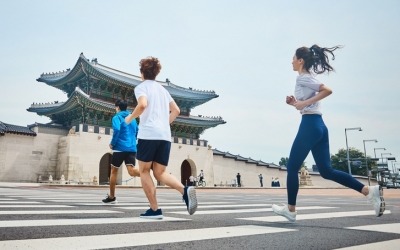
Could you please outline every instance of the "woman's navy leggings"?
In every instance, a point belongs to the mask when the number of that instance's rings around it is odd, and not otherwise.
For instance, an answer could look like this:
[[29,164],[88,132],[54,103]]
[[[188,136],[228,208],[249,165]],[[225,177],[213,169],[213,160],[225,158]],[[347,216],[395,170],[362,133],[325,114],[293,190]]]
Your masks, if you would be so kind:
[[354,189],[360,193],[364,185],[349,174],[332,168],[331,163],[329,147],[329,141],[328,130],[324,123],[321,115],[311,114],[310,115],[304,114],[302,118],[297,135],[293,143],[289,157],[287,168],[287,183],[288,205],[295,205],[299,187],[299,180],[298,173],[309,152],[311,151],[316,164],[322,177],[336,182],[342,185]]

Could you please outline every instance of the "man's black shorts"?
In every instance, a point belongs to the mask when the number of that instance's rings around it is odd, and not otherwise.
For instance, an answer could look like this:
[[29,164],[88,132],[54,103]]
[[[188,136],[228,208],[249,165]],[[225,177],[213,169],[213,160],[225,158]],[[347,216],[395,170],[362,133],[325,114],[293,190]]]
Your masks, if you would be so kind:
[[137,149],[137,158],[139,161],[148,162],[156,162],[167,167],[169,160],[171,146],[171,142],[163,140],[148,140],[140,139],[138,140]]
[[115,167],[119,168],[121,166],[122,162],[125,162],[125,165],[130,165],[135,166],[135,164],[136,152],[113,152],[111,164]]

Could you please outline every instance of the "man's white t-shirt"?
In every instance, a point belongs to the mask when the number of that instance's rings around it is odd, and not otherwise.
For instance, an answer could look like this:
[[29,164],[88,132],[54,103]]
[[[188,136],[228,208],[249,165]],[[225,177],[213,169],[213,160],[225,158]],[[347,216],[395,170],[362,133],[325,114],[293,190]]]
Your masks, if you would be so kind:
[[171,133],[169,121],[170,110],[169,105],[173,100],[173,99],[167,90],[160,84],[153,80],[145,80],[137,86],[134,90],[137,100],[142,96],[147,97],[147,106],[144,111],[140,116],[139,130],[137,138],[139,139],[152,140],[160,140],[171,141]]
[[[309,99],[314,96],[316,95],[320,88],[323,84],[320,82],[310,74],[302,74],[298,76],[297,76],[295,88],[295,96],[297,100],[303,101]],[[322,114],[320,108],[320,102],[316,102],[306,107],[299,112],[302,114]]]

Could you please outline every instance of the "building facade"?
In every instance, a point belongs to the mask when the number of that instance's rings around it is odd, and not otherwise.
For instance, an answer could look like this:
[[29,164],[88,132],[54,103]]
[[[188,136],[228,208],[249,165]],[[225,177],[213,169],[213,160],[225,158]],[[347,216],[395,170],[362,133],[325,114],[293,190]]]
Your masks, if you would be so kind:
[[[69,97],[66,102],[42,103],[34,103],[26,110],[51,118],[50,124],[34,124],[23,127],[0,122],[0,181],[41,182],[64,180],[69,183],[106,184],[109,180],[112,153],[108,146],[112,137],[111,119],[115,113],[114,103],[118,99],[128,100],[128,109],[133,110],[137,103],[134,94],[134,88],[141,83],[141,79],[137,76],[116,70],[101,64],[95,59],[89,61],[82,53],[73,68],[55,73],[43,74],[36,80],[61,90]],[[158,82],[166,88],[179,106],[181,113],[171,125],[172,141],[170,161],[167,171],[180,179],[183,184],[187,184],[191,175],[197,177],[202,169],[208,186],[235,186],[236,176],[240,172],[243,187],[260,187],[259,174],[264,176],[264,187],[268,187],[272,178],[279,177],[282,187],[286,186],[286,169],[275,164],[249,158],[214,149],[200,136],[205,130],[226,123],[221,117],[193,116],[190,110],[219,96],[213,91],[204,91],[181,87],[167,80]],[[117,184],[140,186],[140,179],[131,177],[123,165],[117,179]],[[313,178],[314,185],[332,187],[339,186],[334,182],[324,181],[317,173]]]

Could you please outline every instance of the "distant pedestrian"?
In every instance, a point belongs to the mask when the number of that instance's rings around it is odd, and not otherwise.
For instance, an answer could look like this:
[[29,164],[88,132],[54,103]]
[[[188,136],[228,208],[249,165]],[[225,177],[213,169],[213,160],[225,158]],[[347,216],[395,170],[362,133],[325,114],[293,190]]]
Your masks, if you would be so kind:
[[240,173],[237,173],[237,177],[236,175],[237,181],[237,186],[240,187],[241,187],[241,177]]
[[113,136],[109,145],[110,148],[113,152],[111,163],[110,184],[110,191],[106,198],[102,200],[103,203],[108,204],[113,204],[117,202],[115,195],[115,191],[117,179],[118,172],[121,165],[124,161],[127,168],[128,172],[131,176],[136,177],[140,176],[139,170],[135,168],[137,139],[136,139],[138,131],[136,120],[130,123],[129,125],[125,123],[125,117],[129,115],[129,112],[127,110],[127,102],[122,100],[117,100],[115,103],[115,107],[116,113],[112,119]]
[[195,177],[191,175],[189,178],[189,185],[187,186],[194,186],[195,178]]
[[260,183],[260,187],[263,187],[263,178],[262,174],[259,174],[259,177],[258,175]]
[[346,173],[332,168],[329,147],[328,130],[322,118],[319,101],[330,95],[332,90],[317,80],[312,73],[319,74],[335,70],[329,63],[328,55],[334,56],[333,52],[341,47],[324,48],[317,45],[309,47],[302,47],[297,49],[292,62],[293,70],[298,72],[295,88],[295,96],[286,96],[286,103],[296,108],[302,115],[301,123],[298,132],[291,149],[287,166],[287,183],[288,205],[273,205],[272,208],[276,214],[283,216],[293,223],[296,219],[296,202],[299,186],[299,180],[298,173],[303,163],[310,151],[311,151],[322,178],[332,180],[342,185],[353,189],[361,193],[367,197],[368,201],[373,204],[376,216],[381,216],[385,209],[385,205],[382,187],[378,185],[374,186],[366,186],[358,181],[352,176]]
[[274,186],[276,187],[280,187],[280,184],[279,177],[275,177],[274,183],[275,181]]
[[137,105],[132,113],[124,119],[128,124],[134,119],[140,116],[137,157],[139,165],[141,181],[143,189],[150,204],[150,208],[144,213],[139,216],[143,218],[156,219],[163,218],[162,211],[158,206],[155,187],[149,170],[151,169],[156,180],[178,191],[182,194],[187,207],[188,212],[191,216],[197,209],[197,201],[195,187],[186,187],[172,175],[165,171],[169,161],[171,145],[171,130],[170,125],[180,113],[180,109],[169,93],[160,83],[154,80],[161,70],[161,65],[158,59],[153,57],[148,57],[140,61],[140,71],[143,82],[136,86],[134,90],[137,101]]
[[199,175],[198,176],[199,182],[203,182],[204,180],[204,174],[203,170],[201,170]]
[[271,187],[275,187],[275,178],[273,177],[272,176]]

